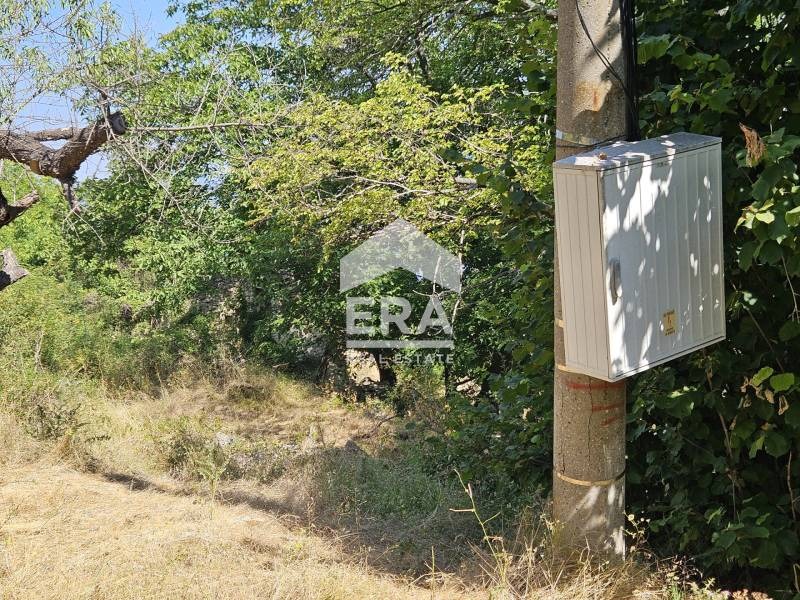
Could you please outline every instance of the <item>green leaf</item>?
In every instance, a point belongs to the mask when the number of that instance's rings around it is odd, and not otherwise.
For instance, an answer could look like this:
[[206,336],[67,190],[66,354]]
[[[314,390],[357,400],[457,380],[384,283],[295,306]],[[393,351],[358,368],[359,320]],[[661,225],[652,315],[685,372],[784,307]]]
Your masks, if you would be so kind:
[[778,392],[785,391],[793,385],[795,381],[795,377],[793,373],[784,373],[782,374],[775,375],[770,378],[770,385],[774,390]]
[[685,53],[684,53],[682,49],[680,54],[676,54],[673,58],[673,62],[677,67],[681,69],[688,70],[693,68],[696,62],[693,56]]
[[793,555],[797,552],[798,542],[797,534],[793,531],[785,530],[779,533],[781,534],[774,537],[782,552],[785,554]]
[[769,231],[769,236],[779,244],[782,244],[786,239],[791,237],[792,233],[786,224],[785,219],[779,212],[775,217],[774,221],[770,224]]
[[758,247],[757,243],[753,241],[749,241],[743,245],[739,253],[739,263],[743,270],[746,271],[750,269],[755,252]]
[[794,321],[788,321],[780,328],[779,333],[779,339],[784,342],[788,341],[800,335],[800,322]]
[[783,173],[782,168],[779,164],[769,164],[764,170],[752,188],[751,193],[754,199],[763,202],[772,195],[771,192],[781,178]]
[[779,457],[784,455],[790,450],[790,441],[783,435],[775,431],[767,431],[765,437],[764,448],[768,454],[774,457]]
[[765,568],[774,568],[779,563],[779,550],[777,544],[770,540],[765,540],[760,546],[755,558],[751,561],[753,565]]
[[789,408],[784,415],[784,420],[786,424],[792,427],[796,428],[800,428],[800,403],[795,402],[790,404]]
[[742,414],[736,417],[736,423],[731,432],[732,436],[744,440],[748,439],[756,430],[756,423],[751,419],[745,418]]
[[752,385],[756,386],[760,385],[774,373],[774,369],[770,367],[763,367],[752,377],[751,381]]
[[774,186],[762,176],[756,180],[751,189],[751,196],[758,202],[764,203],[771,195]]
[[756,539],[768,539],[770,532],[766,527],[758,526],[748,526],[742,529],[742,536],[744,537]]
[[769,143],[778,144],[782,141],[785,133],[785,127],[781,127],[769,135],[764,138],[765,141]]
[[783,254],[780,246],[773,240],[768,240],[763,245],[758,252],[758,256],[764,261],[770,264],[775,264],[779,261]]
[[769,224],[775,221],[775,214],[770,211],[760,212],[756,213],[755,218],[760,221]]
[[764,448],[765,439],[765,435],[763,431],[762,431],[751,445],[749,451],[749,458],[755,458],[759,451]]
[[672,38],[668,33],[656,36],[644,36],[639,39],[638,46],[638,60],[642,65],[650,60],[659,58],[665,55],[672,44]]
[[737,537],[735,532],[730,530],[726,530],[719,533],[714,543],[718,546],[724,549],[727,549],[736,541]]
[[785,219],[788,226],[793,227],[800,224],[800,205],[790,210],[785,213]]
[[728,109],[728,104],[733,100],[734,92],[729,88],[721,87],[708,97],[708,106],[718,112],[726,112]]

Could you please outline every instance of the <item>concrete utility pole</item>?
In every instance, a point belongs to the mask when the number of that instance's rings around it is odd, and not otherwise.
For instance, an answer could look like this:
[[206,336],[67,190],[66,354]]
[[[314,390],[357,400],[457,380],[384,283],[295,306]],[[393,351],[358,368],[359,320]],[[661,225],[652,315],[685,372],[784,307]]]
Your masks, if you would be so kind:
[[[554,517],[558,523],[556,542],[561,549],[589,549],[598,554],[614,558],[624,556],[625,424],[625,382],[610,383],[587,376],[565,371],[564,335],[556,255],[555,299],[554,456]],[[624,81],[625,73],[618,0],[558,0],[557,100],[557,125],[556,158],[560,159],[587,150],[603,140],[624,139],[626,128],[626,103],[622,84],[603,63],[588,36],[611,64],[618,77]],[[585,32],[579,16],[579,10],[589,34]]]

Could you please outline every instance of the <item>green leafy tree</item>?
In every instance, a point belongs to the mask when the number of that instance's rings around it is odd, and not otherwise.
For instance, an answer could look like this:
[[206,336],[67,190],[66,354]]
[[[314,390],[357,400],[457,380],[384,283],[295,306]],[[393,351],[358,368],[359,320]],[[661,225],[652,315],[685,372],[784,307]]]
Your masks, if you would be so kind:
[[665,551],[691,553],[705,566],[788,594],[796,584],[793,570],[798,558],[798,467],[796,459],[800,434],[798,380],[800,259],[798,231],[800,204],[797,169],[800,123],[797,34],[799,17],[792,1],[673,3],[641,3],[643,36],[639,43],[644,97],[641,117],[647,136],[683,130],[723,137],[724,232],[727,292],[727,341],[640,377],[636,381],[629,430],[631,463],[628,477],[632,507],[649,515],[653,542]]

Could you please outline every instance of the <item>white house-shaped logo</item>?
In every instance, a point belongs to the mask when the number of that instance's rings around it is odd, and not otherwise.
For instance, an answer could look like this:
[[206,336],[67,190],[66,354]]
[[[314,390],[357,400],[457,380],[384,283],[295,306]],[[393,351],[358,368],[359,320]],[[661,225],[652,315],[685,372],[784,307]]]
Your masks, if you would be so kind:
[[[391,325],[395,325],[400,333],[408,335],[422,335],[433,327],[451,336],[452,329],[438,296],[439,291],[449,290],[456,293],[461,291],[462,263],[460,259],[426,236],[412,224],[402,219],[397,219],[378,232],[344,257],[340,263],[340,292],[346,292],[400,267],[434,284],[434,290],[418,326],[413,328],[406,323],[411,313],[411,304],[407,299],[396,297],[384,297],[380,299],[380,330],[384,337],[389,335]],[[370,319],[372,313],[358,309],[376,305],[376,299],[367,297],[347,297],[347,335],[374,335],[379,328],[358,323]],[[442,340],[432,340],[348,339],[347,347],[355,348],[453,348],[452,339]]]
[[408,221],[397,219],[378,232],[344,257],[340,263],[340,292],[345,292],[397,268],[403,268],[442,287],[458,293],[461,289],[462,262],[440,245],[429,238]]

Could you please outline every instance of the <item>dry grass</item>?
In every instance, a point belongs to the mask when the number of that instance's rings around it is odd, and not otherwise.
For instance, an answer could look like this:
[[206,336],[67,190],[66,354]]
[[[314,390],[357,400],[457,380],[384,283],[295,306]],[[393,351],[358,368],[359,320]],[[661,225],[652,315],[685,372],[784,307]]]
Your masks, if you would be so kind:
[[[0,488],[0,520],[3,545],[1,584],[4,598],[219,598],[334,599],[343,598],[430,598],[430,594],[411,582],[372,571],[338,549],[336,542],[289,528],[271,514],[242,505],[213,507],[207,502],[191,496],[181,497],[148,490],[138,491],[57,465],[41,463],[7,471]],[[467,597],[455,592],[443,591],[441,598]]]
[[[35,441],[14,416],[0,415],[2,477],[0,481],[0,598],[273,598],[288,599],[457,598],[500,599],[667,598],[712,597],[710,593],[688,589],[672,571],[635,558],[613,568],[585,560],[558,562],[549,555],[548,527],[536,514],[514,539],[483,540],[478,515],[450,511],[470,503],[457,484],[429,475],[411,452],[399,447],[393,432],[395,421],[376,427],[385,415],[379,408],[345,406],[331,401],[313,388],[267,372],[235,371],[223,384],[187,380],[174,382],[157,395],[98,393],[84,399],[79,419],[84,425],[55,440]],[[270,464],[270,469],[241,467],[242,460]]]

